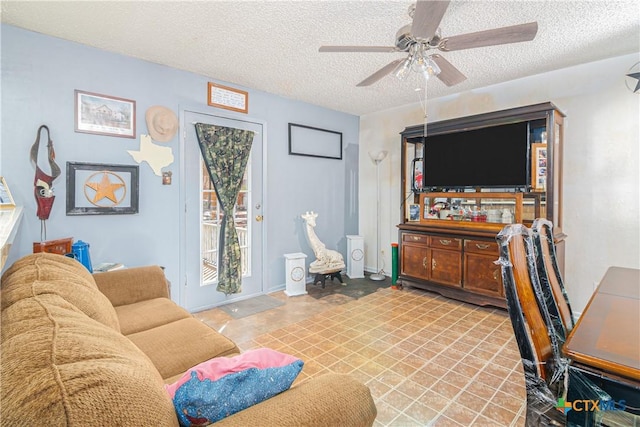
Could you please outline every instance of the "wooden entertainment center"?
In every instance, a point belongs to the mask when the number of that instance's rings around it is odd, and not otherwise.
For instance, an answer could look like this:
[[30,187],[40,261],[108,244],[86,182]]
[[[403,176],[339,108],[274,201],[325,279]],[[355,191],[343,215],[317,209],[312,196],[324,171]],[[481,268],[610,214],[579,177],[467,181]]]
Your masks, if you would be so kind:
[[[401,183],[401,221],[399,225],[400,267],[398,280],[400,284],[436,292],[444,296],[479,305],[488,305],[506,308],[500,266],[494,262],[499,258],[498,246],[495,239],[506,223],[523,223],[530,226],[535,218],[543,217],[553,222],[556,247],[560,268],[564,269],[564,235],[562,231],[562,151],[564,114],[550,102],[432,123],[428,124],[426,142],[424,125],[409,126],[402,132]],[[515,123],[526,123],[527,166],[528,184],[518,188],[494,188],[472,187],[473,182],[464,188],[424,188],[415,184],[415,169],[421,167],[429,137],[492,127],[508,126]],[[457,166],[455,157],[451,162],[451,167]],[[498,168],[500,163],[486,166]]]

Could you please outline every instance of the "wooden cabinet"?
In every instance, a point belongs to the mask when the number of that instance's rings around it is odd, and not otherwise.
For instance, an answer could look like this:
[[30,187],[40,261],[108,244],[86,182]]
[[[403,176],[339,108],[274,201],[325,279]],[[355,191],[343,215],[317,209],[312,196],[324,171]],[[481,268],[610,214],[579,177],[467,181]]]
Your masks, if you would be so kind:
[[409,232],[401,232],[402,247],[400,276],[403,282],[412,286],[437,292],[453,298],[466,300],[481,305],[493,305],[505,308],[504,303],[500,267],[494,263],[498,258],[498,247],[495,241],[476,239],[466,239],[462,237],[413,230]]
[[401,263],[401,274],[420,279],[429,280],[429,253],[427,245],[405,244],[403,247]]
[[495,263],[499,255],[498,246],[495,241],[469,239],[465,239],[464,248],[464,265],[465,289],[472,291],[498,297],[504,295],[501,277],[501,267]]
[[401,274],[419,279],[432,280],[445,285],[458,286],[462,285],[462,239],[455,238],[431,236],[415,233],[406,233],[402,235],[403,247],[401,262]]
[[[401,221],[399,225],[400,265],[399,283],[440,293],[445,296],[480,305],[490,305],[506,308],[500,266],[494,262],[500,257],[495,237],[507,223],[522,223],[529,226],[536,218],[546,218],[553,222],[558,254],[563,254],[565,236],[562,232],[562,151],[564,115],[551,102],[428,124],[426,138],[424,124],[408,127],[402,132],[401,181]],[[428,162],[430,137],[460,133],[491,127],[509,126],[520,122],[519,129],[524,129],[524,135],[518,143],[527,145],[523,155],[521,172],[527,176],[526,183],[505,188],[495,187],[475,187],[475,182],[463,183],[454,188],[429,187],[426,183],[426,170],[421,170]],[[445,162],[455,173],[468,159],[461,160],[462,153],[453,151]],[[487,164],[487,168],[500,168],[500,162]]]
[[431,250],[430,257],[430,279],[439,283],[447,285],[458,286],[462,285],[462,239],[442,236],[430,236],[429,245]]

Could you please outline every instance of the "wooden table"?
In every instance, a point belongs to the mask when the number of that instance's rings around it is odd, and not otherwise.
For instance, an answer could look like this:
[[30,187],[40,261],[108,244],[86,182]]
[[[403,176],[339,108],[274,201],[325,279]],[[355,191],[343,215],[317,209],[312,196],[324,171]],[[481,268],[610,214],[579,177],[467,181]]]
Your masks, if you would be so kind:
[[640,380],[640,270],[620,267],[610,267],[605,274],[563,347],[563,352],[577,364],[597,369],[604,377],[608,374],[629,379],[636,385]]

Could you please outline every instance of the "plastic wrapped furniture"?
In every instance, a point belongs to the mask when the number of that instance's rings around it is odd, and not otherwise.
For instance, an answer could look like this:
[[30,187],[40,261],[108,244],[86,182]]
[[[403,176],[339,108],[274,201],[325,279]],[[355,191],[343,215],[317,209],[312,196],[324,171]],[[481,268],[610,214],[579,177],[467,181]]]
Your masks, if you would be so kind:
[[534,221],[532,226],[533,238],[533,242],[535,250],[537,271],[542,291],[545,297],[546,306],[554,322],[553,325],[556,334],[563,345],[567,336],[574,326],[575,322],[568,296],[565,290],[564,283],[558,265],[553,234],[553,224],[548,220],[543,218],[539,218]]
[[522,359],[527,397],[526,425],[531,427],[554,425],[585,426],[600,426],[602,411],[563,411],[558,409],[559,404],[585,399],[603,402],[612,402],[611,398],[583,375],[569,365],[571,361],[561,356],[558,336],[546,325],[552,325],[551,317],[547,309],[537,272],[535,254],[530,230],[521,224],[513,224],[505,227],[496,237],[500,247],[500,262],[508,310]]

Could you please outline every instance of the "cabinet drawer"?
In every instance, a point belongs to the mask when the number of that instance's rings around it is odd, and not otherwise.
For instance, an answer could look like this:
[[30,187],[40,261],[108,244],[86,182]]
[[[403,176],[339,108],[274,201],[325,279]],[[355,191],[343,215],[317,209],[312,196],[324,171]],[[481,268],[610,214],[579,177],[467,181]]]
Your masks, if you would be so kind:
[[476,253],[490,255],[498,257],[499,251],[497,242],[494,241],[476,240],[465,239],[464,246],[465,253],[466,252]]
[[430,241],[429,246],[432,248],[447,249],[456,250],[460,250],[462,246],[462,242],[461,239],[448,237],[442,237],[430,236]]
[[417,243],[428,244],[428,236],[420,234],[405,233],[404,232],[402,236],[403,242],[410,243],[410,242]]

